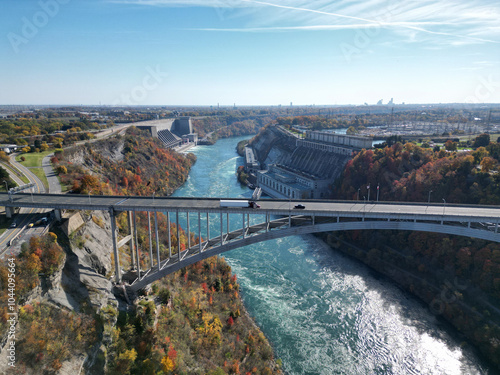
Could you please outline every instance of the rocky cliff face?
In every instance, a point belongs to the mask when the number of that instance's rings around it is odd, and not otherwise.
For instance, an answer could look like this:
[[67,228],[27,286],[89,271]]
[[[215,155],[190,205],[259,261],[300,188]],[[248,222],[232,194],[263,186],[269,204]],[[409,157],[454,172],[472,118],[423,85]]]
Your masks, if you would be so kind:
[[[83,215],[83,220],[85,224],[75,231],[70,234],[70,248],[66,249],[68,252],[68,259],[64,271],[66,278],[63,278],[65,295],[78,301],[87,301],[94,307],[99,309],[107,305],[110,300],[115,300],[111,290],[112,286],[109,276],[112,271],[111,256],[112,243],[109,214],[97,211],[93,211],[91,215]],[[65,296],[61,295],[62,301],[65,301]],[[73,304],[69,304],[73,308],[78,307]]]
[[253,148],[260,163],[265,165],[266,169],[269,164],[280,163],[281,160],[290,156],[296,148],[296,138],[274,126],[269,126],[253,139],[250,144]]
[[[124,151],[125,137],[113,137],[115,138],[110,138],[103,141],[95,142],[91,144],[91,150],[105,159],[115,162],[122,161],[124,158],[123,149]],[[82,147],[78,147],[65,150],[65,158],[73,164],[83,166],[92,170],[94,167],[99,167],[92,163],[90,158],[86,157],[88,152],[86,148]]]
[[[96,312],[102,314],[103,309],[109,306],[118,307],[118,302],[112,292],[112,284],[109,278],[112,272],[111,253],[112,245],[109,214],[95,211],[91,214],[83,214],[78,221],[84,223],[70,234],[68,239],[61,230],[56,227],[51,230],[57,233],[59,243],[65,252],[65,260],[57,271],[48,278],[42,277],[40,285],[36,287],[20,301],[20,306],[39,303],[64,310],[82,312],[86,314]],[[105,364],[102,359],[105,349],[103,345],[104,339],[100,339],[93,347],[86,351],[80,351],[61,362],[61,368],[53,372],[59,375],[88,374],[103,374]],[[12,369],[8,364],[6,353],[5,339],[0,345],[0,373],[10,373]],[[24,374],[32,375],[39,374],[40,369],[22,366]],[[15,339],[21,343],[24,337],[20,336]],[[18,327],[17,332],[21,332],[22,328]]]

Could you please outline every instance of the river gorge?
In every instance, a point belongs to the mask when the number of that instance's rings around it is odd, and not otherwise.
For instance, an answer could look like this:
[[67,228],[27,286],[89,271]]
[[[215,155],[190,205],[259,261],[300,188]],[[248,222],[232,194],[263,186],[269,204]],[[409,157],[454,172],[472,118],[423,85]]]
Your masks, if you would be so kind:
[[[381,277],[362,264],[329,247],[315,236],[296,236],[260,243],[223,254],[239,280],[245,306],[272,345],[277,358],[281,359],[286,374],[450,374],[494,374],[493,370],[481,360],[456,332],[437,319],[423,303],[402,291],[394,284]],[[236,144],[247,137],[221,139],[214,146],[198,146],[190,149],[198,157],[187,181],[173,196],[182,197],[251,197],[252,191],[236,182],[235,170],[244,163],[235,150]]]

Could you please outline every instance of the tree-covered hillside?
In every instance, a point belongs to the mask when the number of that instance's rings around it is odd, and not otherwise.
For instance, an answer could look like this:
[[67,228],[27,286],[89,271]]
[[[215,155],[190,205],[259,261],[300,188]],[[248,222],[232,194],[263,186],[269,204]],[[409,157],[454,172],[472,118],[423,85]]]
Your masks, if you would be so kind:
[[[352,231],[323,236],[331,245],[345,249],[341,244],[343,240],[358,246],[347,248],[345,251],[388,276],[429,304],[432,311],[444,317],[450,322],[472,342],[494,363],[500,367],[500,244],[464,237],[432,233],[389,231]],[[423,202],[452,203],[463,203],[493,205],[500,205],[500,144],[492,143],[468,152],[450,152],[443,150],[436,152],[429,148],[422,148],[410,143],[397,143],[388,148],[371,150],[362,150],[348,163],[333,193],[335,198],[346,199],[357,199],[359,189],[361,199],[368,198],[368,185],[371,190],[370,201],[376,200],[378,186],[381,201],[406,201]]]

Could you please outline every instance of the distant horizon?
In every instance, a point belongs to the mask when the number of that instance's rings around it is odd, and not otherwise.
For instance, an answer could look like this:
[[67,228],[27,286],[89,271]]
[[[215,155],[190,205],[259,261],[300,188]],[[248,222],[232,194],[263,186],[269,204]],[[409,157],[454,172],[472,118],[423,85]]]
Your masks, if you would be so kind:
[[[351,103],[345,104],[293,104],[292,106],[283,104],[236,104],[236,109],[241,108],[264,107],[290,108],[299,107],[303,108],[308,107],[389,107],[396,106],[400,107],[419,106],[441,106],[452,105],[475,106],[500,106],[500,102],[473,103],[459,102],[423,102],[419,103],[394,103],[390,104],[386,103],[378,104],[355,104]],[[115,108],[130,108],[163,107],[191,107],[195,108],[197,107],[219,109],[234,108],[234,104],[214,104],[153,104],[123,105],[99,104],[56,104],[28,103],[24,104],[20,103],[6,104],[0,103],[0,107],[17,106],[33,107],[37,106],[48,107],[92,107]]]

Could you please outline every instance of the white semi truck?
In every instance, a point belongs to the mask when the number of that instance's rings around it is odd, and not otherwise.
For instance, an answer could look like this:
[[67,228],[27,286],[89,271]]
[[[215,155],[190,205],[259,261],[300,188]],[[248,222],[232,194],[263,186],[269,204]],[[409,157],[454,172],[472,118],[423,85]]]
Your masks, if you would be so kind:
[[253,201],[245,200],[222,200],[221,198],[220,203],[220,207],[223,208],[260,208],[260,205]]

